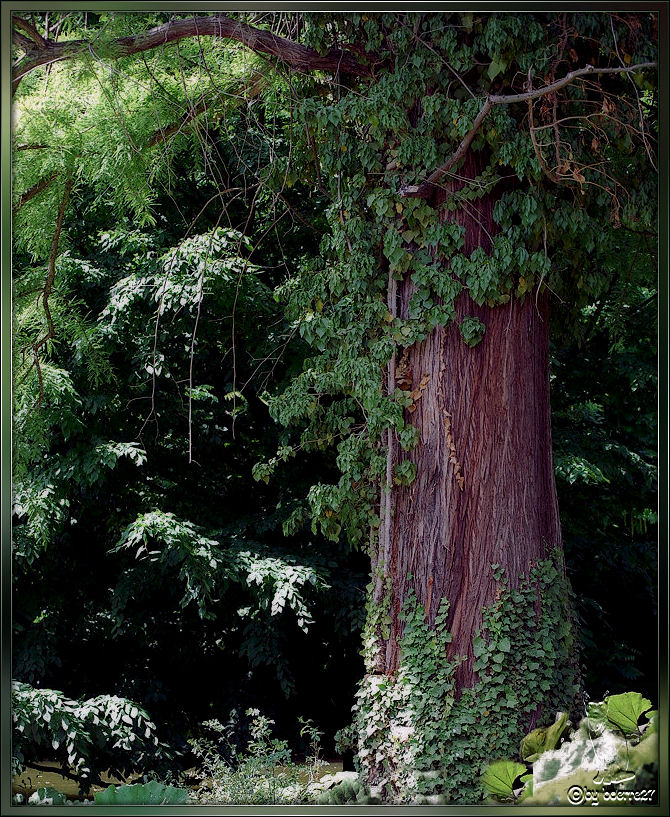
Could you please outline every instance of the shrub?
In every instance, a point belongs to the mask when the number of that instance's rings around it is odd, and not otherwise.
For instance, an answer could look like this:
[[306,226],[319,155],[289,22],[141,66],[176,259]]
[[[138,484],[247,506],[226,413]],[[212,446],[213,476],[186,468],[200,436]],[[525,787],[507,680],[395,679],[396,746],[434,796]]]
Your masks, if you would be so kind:
[[108,769],[112,775],[123,776],[133,771],[146,770],[162,765],[175,754],[166,744],[159,742],[155,725],[146,711],[139,705],[127,699],[115,696],[103,695],[84,700],[71,700],[57,690],[35,688],[27,684],[14,681],[12,687],[13,744],[12,772],[19,775],[29,762],[48,755],[56,758],[68,776],[75,776],[82,791],[87,792],[93,782],[100,783],[100,771]]

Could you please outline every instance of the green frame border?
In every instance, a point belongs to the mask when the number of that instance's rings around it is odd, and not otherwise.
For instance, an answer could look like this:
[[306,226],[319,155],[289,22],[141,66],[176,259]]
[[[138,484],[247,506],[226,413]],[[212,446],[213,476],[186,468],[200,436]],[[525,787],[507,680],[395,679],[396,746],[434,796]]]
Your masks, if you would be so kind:
[[[0,797],[0,815],[25,815],[40,807],[11,805],[11,581],[11,313],[11,13],[16,11],[81,10],[153,11],[234,11],[255,10],[308,11],[407,11],[408,1],[326,2],[219,2],[213,0],[191,3],[174,0],[155,1],[145,0],[95,0],[91,2],[3,0],[0,9],[0,151],[0,297],[0,467],[1,471],[0,622],[0,783],[4,783]],[[658,272],[659,298],[658,343],[659,389],[658,397],[659,497],[666,497],[665,504],[659,502],[658,595],[659,653],[659,806],[615,807],[614,814],[666,815],[670,806],[668,727],[669,692],[668,641],[668,550],[660,545],[668,541],[670,509],[668,467],[670,457],[668,433],[669,392],[668,388],[669,260],[669,121],[668,91],[669,7],[667,2],[614,1],[549,0],[442,2],[425,1],[412,11],[476,10],[509,13],[541,10],[600,11],[653,11],[659,14],[659,179]],[[389,808],[396,814],[490,814],[509,812],[510,806],[453,806],[182,806],[102,807],[108,815],[163,814],[272,814],[276,812],[326,815],[345,811],[349,814],[386,814]],[[593,814],[590,806],[518,807],[527,815]],[[47,813],[55,815],[78,814],[78,808],[52,806]]]

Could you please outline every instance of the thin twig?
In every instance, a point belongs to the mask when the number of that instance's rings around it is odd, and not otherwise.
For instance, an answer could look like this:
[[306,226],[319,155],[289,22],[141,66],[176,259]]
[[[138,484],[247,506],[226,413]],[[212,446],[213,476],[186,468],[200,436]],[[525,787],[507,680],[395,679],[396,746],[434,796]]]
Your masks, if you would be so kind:
[[424,198],[430,195],[436,182],[454,165],[464,156],[485,118],[494,105],[505,104],[511,104],[524,101],[530,101],[545,96],[566,86],[575,80],[588,75],[629,73],[656,66],[657,62],[647,62],[625,67],[599,68],[589,65],[571,72],[564,77],[539,89],[533,89],[520,94],[504,95],[487,95],[483,105],[473,122],[472,126],[455,151],[445,163],[432,172],[425,181],[418,185],[403,186],[399,192],[402,197]]

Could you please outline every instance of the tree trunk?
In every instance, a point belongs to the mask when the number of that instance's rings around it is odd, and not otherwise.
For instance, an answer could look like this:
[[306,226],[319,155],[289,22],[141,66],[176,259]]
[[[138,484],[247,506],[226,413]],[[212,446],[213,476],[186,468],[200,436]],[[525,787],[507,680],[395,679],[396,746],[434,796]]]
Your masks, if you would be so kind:
[[[548,318],[545,298],[527,297],[523,304],[513,300],[503,307],[478,307],[464,294],[457,303],[458,319],[476,315],[487,326],[483,340],[473,349],[465,344],[457,326],[437,327],[427,340],[409,349],[408,361],[414,391],[428,374],[427,384],[408,419],[420,432],[419,444],[405,456],[417,465],[417,475],[410,487],[393,487],[390,560],[392,624],[385,652],[384,672],[396,671],[402,625],[398,616],[410,586],[414,588],[432,624],[441,597],[451,602],[448,625],[452,634],[451,655],[469,656],[458,668],[458,686],[473,686],[472,641],[482,622],[481,610],[495,599],[497,585],[489,566],[499,563],[515,587],[520,573],[527,575],[531,564],[545,558],[550,550],[561,543],[551,444],[548,354]],[[400,316],[406,315],[412,288],[406,281],[400,292]]]
[[[387,795],[408,799],[397,765],[410,762],[417,768],[431,769],[443,764],[461,727],[449,738],[449,710],[469,689],[473,694],[499,665],[475,666],[477,636],[498,650],[485,614],[525,587],[525,605],[516,600],[518,619],[510,638],[498,636],[506,660],[519,661],[541,641],[547,642],[559,618],[569,622],[557,500],[553,470],[549,389],[549,325],[547,297],[534,293],[497,307],[477,306],[465,291],[456,302],[457,321],[435,329],[426,340],[397,355],[389,368],[389,389],[399,386],[413,392],[414,401],[404,420],[418,429],[420,441],[412,451],[402,452],[390,431],[386,490],[382,492],[382,518],[378,550],[373,556],[372,611],[382,609],[383,619],[369,616],[368,674],[359,691],[359,712],[369,711],[360,722],[362,762],[370,784],[387,784]],[[541,645],[538,658],[565,668],[565,677],[546,680],[512,719],[509,734],[500,736],[505,714],[486,720],[497,702],[518,700],[502,690],[524,687],[524,677],[503,678],[478,720],[482,751],[473,761],[472,779],[478,782],[481,764],[496,757],[496,748],[513,747],[541,720],[554,720],[549,707],[568,707],[578,687],[569,624],[544,660]],[[417,703],[398,705],[398,686],[395,704],[380,706],[379,685],[410,684],[435,660],[444,667],[445,679],[435,690],[447,689],[443,711],[428,738],[416,741],[418,725]],[[489,251],[495,230],[492,194],[446,215],[466,228],[464,252],[469,256],[477,246]],[[426,627],[422,638],[431,641],[444,599],[450,604],[445,626],[452,638],[444,651],[421,657],[404,637],[412,604]],[[389,290],[392,313],[407,319],[414,285],[408,277]],[[393,751],[370,735],[369,713],[377,708],[397,739]],[[486,326],[484,337],[473,349],[462,338],[458,325],[466,316],[478,317]],[[388,477],[402,458],[416,464],[416,477],[408,487],[392,484]],[[552,559],[557,565],[549,582],[539,580],[532,570]],[[481,172],[471,153],[459,175],[468,179]],[[544,598],[542,587],[560,587],[564,600]],[[429,754],[427,763],[420,756],[442,740],[441,761]],[[514,631],[530,634],[527,641],[515,640]],[[532,662],[526,669],[530,676],[536,671]],[[469,697],[463,708],[477,705]]]

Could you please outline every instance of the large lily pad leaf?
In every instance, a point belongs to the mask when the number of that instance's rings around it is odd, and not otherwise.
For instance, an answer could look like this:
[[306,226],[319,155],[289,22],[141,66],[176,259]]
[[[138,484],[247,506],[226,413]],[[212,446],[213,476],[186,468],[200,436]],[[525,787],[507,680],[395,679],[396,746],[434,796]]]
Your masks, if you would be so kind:
[[643,697],[640,693],[628,692],[623,694],[608,696],[605,700],[607,705],[606,712],[607,721],[627,735],[638,735],[638,721],[643,714],[650,711],[652,707],[651,701]]
[[653,719],[652,703],[639,693],[628,692],[623,694],[608,696],[602,702],[589,704],[588,715],[590,722],[600,724],[625,736],[639,736],[638,723],[641,716],[646,713],[649,720]]
[[511,761],[499,761],[490,765],[482,776],[482,783],[490,795],[500,799],[507,800],[514,799],[514,793],[513,786],[516,779],[521,775],[525,774],[527,770],[525,765]]

